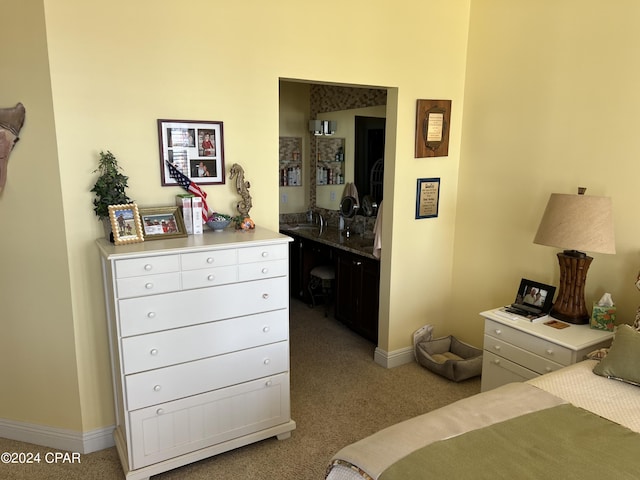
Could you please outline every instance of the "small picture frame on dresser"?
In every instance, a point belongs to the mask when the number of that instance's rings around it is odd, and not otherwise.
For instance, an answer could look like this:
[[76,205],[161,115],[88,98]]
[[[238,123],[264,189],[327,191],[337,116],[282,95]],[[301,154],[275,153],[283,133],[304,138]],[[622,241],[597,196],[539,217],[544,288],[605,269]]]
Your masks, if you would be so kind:
[[165,207],[150,207],[140,208],[140,217],[143,231],[144,239],[149,240],[177,238],[187,237],[187,234],[182,216],[178,206],[169,206]]
[[142,231],[138,209],[137,205],[133,203],[129,204],[109,205],[109,216],[115,245],[119,245],[126,244],[144,242],[144,237]]

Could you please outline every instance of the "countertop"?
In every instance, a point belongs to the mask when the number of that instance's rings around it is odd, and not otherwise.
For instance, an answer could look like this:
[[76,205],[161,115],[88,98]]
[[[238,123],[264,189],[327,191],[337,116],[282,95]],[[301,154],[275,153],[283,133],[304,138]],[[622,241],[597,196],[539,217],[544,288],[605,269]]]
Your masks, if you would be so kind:
[[341,231],[334,227],[326,227],[320,235],[318,226],[304,224],[300,225],[280,224],[280,233],[287,235],[296,236],[318,242],[378,261],[379,259],[373,256],[373,247],[374,237],[372,232],[367,232],[363,235],[357,233],[351,232],[348,238],[345,230]]

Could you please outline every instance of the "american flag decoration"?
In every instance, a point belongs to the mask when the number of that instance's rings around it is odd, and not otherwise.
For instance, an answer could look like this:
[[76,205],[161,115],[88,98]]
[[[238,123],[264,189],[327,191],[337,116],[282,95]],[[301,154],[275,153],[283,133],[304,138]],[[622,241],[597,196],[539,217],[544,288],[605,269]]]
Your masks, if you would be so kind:
[[203,207],[202,210],[202,217],[204,222],[208,221],[209,209],[206,200],[207,194],[194,182],[177,169],[173,164],[168,161],[165,161],[169,169],[170,177],[174,179],[182,187],[188,192],[193,194],[201,198]]

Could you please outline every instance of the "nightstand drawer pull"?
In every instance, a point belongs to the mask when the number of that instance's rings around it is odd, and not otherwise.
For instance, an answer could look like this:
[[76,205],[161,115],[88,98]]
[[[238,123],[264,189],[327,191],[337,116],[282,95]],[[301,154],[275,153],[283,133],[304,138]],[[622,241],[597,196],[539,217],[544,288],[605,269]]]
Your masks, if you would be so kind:
[[268,333],[270,331],[270,327],[268,326],[264,326],[262,330],[264,333]]
[[266,300],[269,298],[269,294],[267,293],[263,293],[262,298]]
[[153,389],[155,392],[159,392],[161,390],[161,386],[159,385],[155,385],[153,388]]
[[147,264],[144,266],[144,270],[147,271],[151,271],[153,267],[152,266],[151,264]]
[[215,275],[211,274],[209,275],[208,275],[207,279],[210,281],[216,280],[214,279],[216,278]]
[[263,251],[261,255],[264,259],[265,258],[269,256],[269,253],[266,251]]
[[158,350],[154,348],[150,350],[150,355],[155,356],[158,354]]
[[554,351],[551,349],[546,349],[546,353],[549,355],[553,355]]
[[156,411],[157,416],[158,415],[160,415],[164,414],[164,409],[160,408],[159,407]]
[[153,289],[154,284],[150,282],[145,284],[145,288],[149,290],[152,289]]
[[270,360],[271,359],[267,358],[265,359],[264,359],[263,363],[265,364],[263,365],[268,365],[270,364]]
[[267,387],[271,387],[273,382],[270,380],[269,380],[265,382],[265,386]]
[[269,270],[267,269],[269,268],[264,268],[261,270],[263,274],[267,274]]
[[155,312],[149,312],[147,315],[147,317],[151,319],[155,318],[156,314]]
[[499,365],[500,363],[500,359],[497,359],[497,358],[493,360],[493,362],[495,365]]
[[495,345],[494,348],[496,351],[500,351],[501,350],[501,346],[499,345]]
[[208,264],[212,264],[214,262],[214,258],[210,257],[209,256],[206,260],[206,261]]
[[500,335],[502,334],[502,330],[498,329],[495,329],[495,331],[496,335]]

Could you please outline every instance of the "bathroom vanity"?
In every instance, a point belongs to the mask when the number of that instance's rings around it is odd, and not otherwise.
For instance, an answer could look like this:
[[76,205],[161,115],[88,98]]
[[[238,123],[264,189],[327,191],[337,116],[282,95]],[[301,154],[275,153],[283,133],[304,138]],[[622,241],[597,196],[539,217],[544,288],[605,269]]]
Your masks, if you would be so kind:
[[290,290],[293,297],[309,303],[311,300],[307,289],[310,271],[316,266],[325,264],[334,266],[336,274],[334,298],[335,308],[335,318],[365,338],[377,344],[378,334],[380,263],[373,255],[373,237],[369,234],[364,236],[352,232],[348,237],[346,232],[332,227],[326,228],[320,233],[317,226],[309,225],[288,225],[284,224],[279,227],[281,232],[291,237],[293,241],[290,245]]

